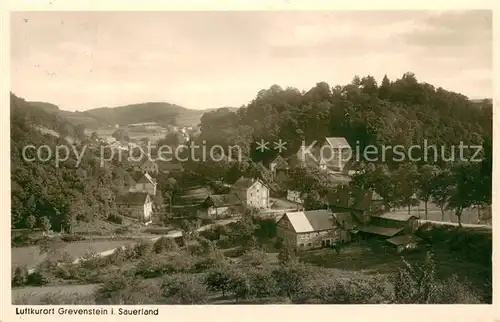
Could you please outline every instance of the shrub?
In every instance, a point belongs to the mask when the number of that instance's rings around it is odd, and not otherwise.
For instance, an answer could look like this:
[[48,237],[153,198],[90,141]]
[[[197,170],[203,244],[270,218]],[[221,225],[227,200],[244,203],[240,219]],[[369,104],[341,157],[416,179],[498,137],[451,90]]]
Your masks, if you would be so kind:
[[33,272],[28,274],[26,284],[32,286],[42,286],[48,284],[50,278],[42,273],[43,272],[35,271]]
[[203,304],[207,302],[209,295],[206,288],[196,276],[191,274],[178,274],[166,277],[161,285],[162,295],[165,300],[168,304]]
[[120,235],[127,233],[130,230],[128,226],[121,226],[114,230],[115,234]]
[[72,242],[76,241],[85,240],[85,237],[80,235],[65,235],[61,237],[61,240],[65,242]]
[[118,224],[122,224],[123,222],[123,217],[119,215],[111,215],[109,216],[108,216],[107,220],[114,223]]
[[140,241],[140,242],[136,244],[134,248],[135,255],[138,259],[139,258],[152,255],[153,251],[153,245],[151,242],[145,241]]
[[16,305],[92,305],[96,304],[94,298],[93,294],[87,295],[82,295],[78,293],[71,293],[53,292],[51,293],[43,294],[41,296],[35,293],[30,293],[23,296],[13,299],[13,304]]
[[21,286],[25,285],[27,283],[28,277],[28,272],[26,267],[24,266],[19,266],[14,269],[11,285],[12,283],[12,287]]
[[97,290],[95,295],[99,298],[109,298],[116,294],[116,293],[120,291],[124,291],[136,288],[138,285],[138,281],[131,276],[127,274],[123,274],[120,272],[116,272],[104,280],[101,286]]
[[158,254],[167,251],[169,252],[178,250],[178,246],[174,239],[170,238],[162,237],[155,242],[153,246],[154,252]]

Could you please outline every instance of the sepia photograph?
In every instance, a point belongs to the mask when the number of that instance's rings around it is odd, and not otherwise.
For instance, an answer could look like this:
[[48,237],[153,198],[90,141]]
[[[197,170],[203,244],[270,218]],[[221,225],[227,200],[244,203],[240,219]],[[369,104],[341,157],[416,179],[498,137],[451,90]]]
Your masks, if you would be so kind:
[[38,314],[51,305],[99,305],[92,314],[113,314],[112,305],[120,305],[120,315],[158,315],[157,305],[386,304],[492,304],[492,279],[493,15],[491,10],[438,10],[332,11],[10,11],[10,148],[11,298],[17,314]]

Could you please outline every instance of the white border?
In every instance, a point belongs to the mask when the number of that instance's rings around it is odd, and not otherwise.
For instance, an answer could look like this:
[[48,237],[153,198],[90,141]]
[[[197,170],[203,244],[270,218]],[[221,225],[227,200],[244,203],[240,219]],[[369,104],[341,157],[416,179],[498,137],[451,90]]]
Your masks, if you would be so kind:
[[[11,306],[10,277],[10,221],[8,215],[10,211],[10,153],[2,153],[1,177],[3,184],[1,204],[5,207],[0,217],[3,243],[0,247],[2,284],[1,293],[0,321],[79,321],[91,318],[99,321],[123,319],[147,320],[206,321],[302,321],[335,320],[364,321],[398,321],[403,320],[407,322],[431,320],[444,321],[500,321],[500,302],[496,296],[500,286],[500,280],[494,277],[494,305],[400,305],[315,305],[281,305],[171,306],[148,306],[161,309],[159,316],[152,317],[95,316],[15,316],[15,306]],[[296,0],[282,1],[242,0],[196,1],[180,0],[176,1],[134,0],[99,0],[89,1],[77,0],[73,1],[59,0],[9,0],[1,5],[2,46],[1,65],[2,77],[0,84],[2,90],[1,129],[5,132],[1,136],[2,151],[10,151],[9,130],[10,126],[9,111],[10,73],[9,67],[10,53],[9,11],[56,11],[60,10],[83,11],[91,10],[114,11],[189,10],[193,11],[212,10],[405,10],[443,10],[492,9],[500,3],[495,0],[462,1],[424,0],[411,2],[398,0],[383,1],[365,0],[352,0],[348,1],[336,0]],[[493,178],[498,177],[498,144],[495,135],[499,133],[494,127],[494,160]],[[498,184],[493,180],[493,214],[498,208]],[[494,110],[499,110],[498,82],[494,82]],[[494,59],[499,56],[498,45],[498,31],[494,35]],[[498,223],[495,217],[494,224],[494,245],[498,244]],[[498,22],[499,12],[494,12],[494,31],[500,27]],[[500,75],[499,65],[494,61],[494,75]],[[498,114],[494,113],[494,124],[498,123]],[[498,263],[498,255],[495,251],[493,261]],[[57,310],[58,306],[43,306],[44,308],[53,307]]]

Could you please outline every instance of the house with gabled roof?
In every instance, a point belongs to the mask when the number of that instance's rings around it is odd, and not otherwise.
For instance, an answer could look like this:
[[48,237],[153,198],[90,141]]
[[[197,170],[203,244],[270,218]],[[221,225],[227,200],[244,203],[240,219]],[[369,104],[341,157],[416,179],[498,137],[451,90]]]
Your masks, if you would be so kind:
[[147,223],[151,222],[152,210],[153,205],[152,200],[149,194],[145,192],[128,192],[128,193],[117,196],[115,202],[117,206],[119,213],[124,216],[136,219],[143,223]]
[[348,163],[352,156],[352,149],[350,145],[344,137],[327,137],[322,144],[319,149],[316,150],[316,156],[319,161],[320,168],[327,170],[326,169],[338,172],[343,172],[345,167]]
[[342,227],[337,220],[333,212],[323,209],[319,210],[286,212],[277,223],[277,236],[283,239],[284,243],[295,246],[297,250],[304,250],[331,246],[337,243],[345,241],[342,232]]
[[253,178],[249,178],[241,177],[232,185],[231,189],[231,193],[237,195],[241,201],[244,206],[259,208],[269,208],[269,188],[262,180]]
[[138,180],[137,180],[134,187],[130,189],[130,192],[143,192],[147,193],[152,197],[156,196],[156,191],[157,183],[155,179],[148,173],[147,172]]
[[223,218],[237,214],[242,212],[242,202],[236,194],[221,194],[217,195],[213,194],[208,196],[205,200],[200,206],[198,213],[198,218],[207,218],[218,219]]

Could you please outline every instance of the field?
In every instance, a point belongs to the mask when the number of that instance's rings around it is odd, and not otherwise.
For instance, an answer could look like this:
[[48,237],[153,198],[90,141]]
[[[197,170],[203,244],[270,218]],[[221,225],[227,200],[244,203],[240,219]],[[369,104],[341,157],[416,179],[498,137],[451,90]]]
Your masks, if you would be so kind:
[[[66,243],[62,251],[70,254],[75,260],[83,255],[91,249],[97,252],[102,252],[122,246],[134,243],[134,240],[103,240],[97,241],[86,240],[70,243]],[[33,268],[40,263],[46,258],[46,254],[40,254],[40,250],[38,246],[28,246],[26,247],[17,247],[11,249],[11,259],[12,267],[21,266],[25,266],[29,268]]]
[[[428,207],[428,211],[427,218],[425,218],[425,212],[423,203],[421,203],[419,207],[411,207],[411,214],[421,218],[433,221],[442,221],[442,215],[440,210],[438,206],[429,202]],[[478,219],[477,210],[469,208],[464,210],[462,216],[462,220],[461,220],[463,224],[476,224]],[[449,210],[445,210],[444,215],[444,221],[449,222],[458,223],[458,219],[453,212]],[[398,213],[399,212],[407,214],[407,209],[398,209]]]

